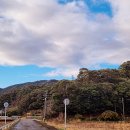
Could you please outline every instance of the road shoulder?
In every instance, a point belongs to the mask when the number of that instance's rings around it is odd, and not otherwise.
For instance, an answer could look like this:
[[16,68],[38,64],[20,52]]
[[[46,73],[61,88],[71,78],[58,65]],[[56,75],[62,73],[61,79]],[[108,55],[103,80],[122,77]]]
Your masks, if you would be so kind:
[[44,121],[38,120],[33,120],[36,122],[47,128],[47,130],[59,130],[55,128],[55,127],[47,125],[47,123],[42,122]]

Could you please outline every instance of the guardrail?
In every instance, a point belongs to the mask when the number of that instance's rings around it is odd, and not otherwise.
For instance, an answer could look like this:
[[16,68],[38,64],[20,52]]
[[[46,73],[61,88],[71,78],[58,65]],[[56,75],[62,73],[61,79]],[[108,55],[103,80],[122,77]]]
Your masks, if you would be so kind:
[[20,119],[18,119],[8,124],[1,127],[0,126],[0,130],[4,130],[8,129],[20,121]]

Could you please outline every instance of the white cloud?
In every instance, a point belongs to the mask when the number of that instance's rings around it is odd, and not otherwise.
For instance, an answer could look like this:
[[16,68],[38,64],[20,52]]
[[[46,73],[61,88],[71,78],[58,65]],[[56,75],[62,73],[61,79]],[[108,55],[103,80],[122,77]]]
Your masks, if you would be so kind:
[[71,68],[62,68],[51,71],[47,73],[43,74],[43,76],[52,77],[60,76],[72,78],[70,77],[74,76],[76,78],[78,74],[79,70],[78,72],[78,68],[74,67],[73,68],[69,67]]
[[107,0],[111,3],[113,10],[113,17],[111,18],[104,14],[94,14],[89,11],[87,6],[82,0],[78,2],[74,1],[64,5],[59,4],[54,0],[42,1],[44,0],[29,0],[25,1],[19,0],[14,0],[10,1],[6,0],[1,0],[0,3],[0,65],[20,65],[35,64],[41,66],[46,66],[60,68],[56,71],[52,71],[47,75],[62,75],[61,70],[67,70],[62,73],[66,76],[70,74],[70,67],[75,74],[75,69],[72,69],[74,65],[77,68],[84,66],[87,67],[105,62],[113,64],[117,64],[129,59],[130,51],[130,36],[129,38],[130,30],[130,14],[129,16],[130,8],[130,0],[125,0],[125,2],[121,0]]

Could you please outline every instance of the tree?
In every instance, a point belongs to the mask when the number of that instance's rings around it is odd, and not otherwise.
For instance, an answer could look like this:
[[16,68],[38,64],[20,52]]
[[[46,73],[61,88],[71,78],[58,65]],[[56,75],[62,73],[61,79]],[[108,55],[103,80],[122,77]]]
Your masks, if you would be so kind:
[[119,121],[120,118],[119,117],[118,113],[108,110],[104,112],[99,116],[99,120],[106,121]]
[[122,77],[129,78],[130,78],[130,61],[126,61],[128,62],[124,62],[121,66],[120,64],[119,70],[122,76]]

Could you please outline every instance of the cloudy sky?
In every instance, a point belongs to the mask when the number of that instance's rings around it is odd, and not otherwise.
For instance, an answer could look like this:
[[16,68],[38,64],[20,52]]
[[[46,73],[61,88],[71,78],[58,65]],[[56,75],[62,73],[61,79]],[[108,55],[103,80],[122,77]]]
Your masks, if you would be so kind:
[[72,75],[76,76],[79,68],[84,67],[91,69],[112,68],[118,68],[119,64],[130,59],[130,0],[0,0],[0,87],[5,87],[13,84],[44,79],[61,79],[65,78],[70,79]]

